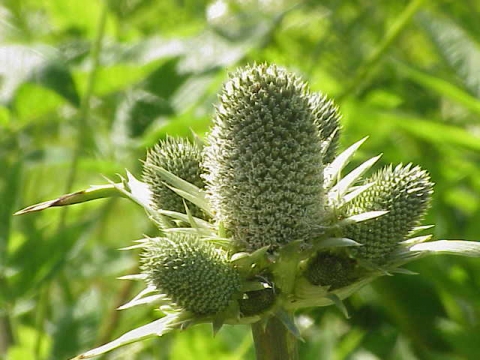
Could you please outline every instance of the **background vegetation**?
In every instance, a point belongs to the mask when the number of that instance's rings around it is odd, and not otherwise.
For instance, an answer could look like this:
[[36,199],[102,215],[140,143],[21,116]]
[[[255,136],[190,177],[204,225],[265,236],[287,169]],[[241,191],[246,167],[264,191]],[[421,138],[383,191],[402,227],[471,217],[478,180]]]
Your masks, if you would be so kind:
[[[369,134],[357,161],[383,152],[382,164],[414,162],[429,170],[436,185],[433,205],[425,222],[434,225],[436,239],[480,239],[480,44],[479,1],[405,1],[181,0],[79,0],[4,0],[0,5],[0,357],[11,359],[65,359],[107,341],[158,316],[153,309],[114,310],[137,292],[137,284],[115,278],[136,271],[137,253],[117,251],[145,234],[156,235],[141,209],[123,200],[107,200],[15,218],[11,216],[19,208],[106,181],[101,175],[114,179],[127,168],[139,176],[146,148],[167,135],[189,136],[191,129],[201,135],[207,132],[217,93],[229,70],[248,62],[274,62],[302,75],[315,91],[323,91],[336,100],[343,114],[342,148]],[[346,320],[335,307],[307,310],[298,316],[306,342],[301,345],[301,359],[430,359],[451,360],[478,359],[480,352],[480,261],[443,255],[418,261],[408,268],[422,275],[384,277],[346,301],[352,317]],[[247,327],[226,327],[213,339],[210,328],[199,326],[188,331],[132,345],[105,357],[109,359],[253,359],[252,340]]]

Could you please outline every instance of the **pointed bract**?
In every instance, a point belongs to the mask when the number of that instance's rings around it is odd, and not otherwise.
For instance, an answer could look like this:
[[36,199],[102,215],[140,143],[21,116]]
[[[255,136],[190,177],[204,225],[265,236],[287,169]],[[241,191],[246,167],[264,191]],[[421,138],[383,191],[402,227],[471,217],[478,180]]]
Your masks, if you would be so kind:
[[[204,183],[201,177],[201,165],[202,158],[201,149],[198,145],[190,143],[188,140],[180,138],[168,138],[160,142],[148,151],[143,170],[143,181],[148,184],[152,194],[152,206],[156,209],[168,210],[172,211],[183,212],[184,210],[183,198],[177,194],[164,183],[164,179],[159,172],[158,167],[162,168],[200,188],[204,188]],[[205,216],[200,209],[192,205],[191,209],[195,216],[200,217]]]

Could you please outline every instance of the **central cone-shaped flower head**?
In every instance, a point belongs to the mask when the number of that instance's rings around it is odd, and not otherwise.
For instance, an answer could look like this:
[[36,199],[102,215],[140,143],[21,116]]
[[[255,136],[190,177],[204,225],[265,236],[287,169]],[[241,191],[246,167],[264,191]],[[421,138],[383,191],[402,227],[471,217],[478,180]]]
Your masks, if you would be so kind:
[[209,145],[205,148],[205,162],[207,190],[217,221],[222,223],[232,236],[237,247],[251,251],[268,245],[273,250],[286,243],[307,238],[312,226],[321,224],[324,202],[323,195],[322,134],[315,120],[314,106],[305,83],[295,76],[276,66],[252,65],[235,72],[224,86],[214,119],[214,125],[208,140]]

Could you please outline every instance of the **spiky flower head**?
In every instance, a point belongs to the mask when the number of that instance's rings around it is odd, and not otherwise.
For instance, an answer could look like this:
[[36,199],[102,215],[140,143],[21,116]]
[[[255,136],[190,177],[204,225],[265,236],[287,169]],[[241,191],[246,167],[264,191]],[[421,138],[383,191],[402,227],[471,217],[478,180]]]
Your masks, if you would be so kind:
[[310,235],[312,224],[317,224],[321,221],[323,209],[323,182],[322,145],[310,102],[310,95],[304,82],[294,75],[277,66],[253,65],[234,72],[223,88],[214,118],[214,126],[208,138],[204,166],[206,170],[207,191],[217,221],[222,223],[231,234],[237,247],[251,251],[268,245],[273,249],[294,240],[304,239]]
[[226,307],[240,287],[240,279],[237,271],[228,261],[227,254],[216,248],[208,242],[199,240],[195,235],[180,233],[172,233],[165,237],[148,239],[141,256],[142,270],[147,277],[147,281],[154,286],[162,293],[168,296],[177,304],[187,310],[200,315],[217,313]]
[[383,210],[388,211],[385,215],[368,221],[354,224],[346,227],[343,235],[364,245],[351,250],[355,255],[377,265],[382,265],[389,261],[389,256],[407,236],[415,226],[419,225],[429,205],[433,185],[427,172],[419,167],[409,164],[405,166],[399,165],[394,168],[389,166],[375,173],[367,182],[374,184],[348,204],[347,211],[349,215],[359,214],[363,212]]
[[[161,209],[179,212],[185,212],[184,199],[166,186],[166,185],[157,167],[161,167],[173,174],[191,183],[200,188],[204,188],[204,183],[201,175],[202,149],[196,144],[192,143],[186,139],[169,137],[161,141],[148,151],[143,170],[143,181],[147,183],[152,195],[152,207],[157,210]],[[198,207],[191,205],[191,210],[194,216],[201,217],[205,216]]]

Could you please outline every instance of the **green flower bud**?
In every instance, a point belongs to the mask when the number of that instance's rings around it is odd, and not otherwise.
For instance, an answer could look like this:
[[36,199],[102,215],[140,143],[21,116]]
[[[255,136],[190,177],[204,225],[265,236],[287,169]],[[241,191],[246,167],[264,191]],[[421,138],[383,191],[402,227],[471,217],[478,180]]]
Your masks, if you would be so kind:
[[326,164],[330,163],[334,160],[337,150],[340,133],[340,117],[337,107],[331,99],[330,101],[327,97],[320,94],[314,93],[309,98],[310,103],[315,122],[319,131],[322,142],[323,163]]
[[147,275],[147,281],[152,284],[162,293],[168,296],[178,305],[198,315],[214,314],[224,309],[235,294],[240,288],[240,278],[238,273],[228,261],[227,255],[206,241],[201,241],[194,235],[182,233],[171,233],[168,237],[148,239],[141,257],[143,273]]
[[355,260],[350,258],[346,255],[342,255],[328,252],[319,252],[309,261],[305,272],[305,276],[311,284],[315,285],[330,286],[329,290],[333,290],[347,286],[358,280],[359,277]]
[[275,290],[272,288],[265,288],[265,289],[250,291],[246,293],[246,297],[242,299],[239,299],[239,306],[241,314],[246,317],[251,316],[257,315],[271,308],[275,302]]
[[209,144],[205,149],[205,163],[208,195],[216,217],[231,233],[237,248],[252,251],[268,245],[273,249],[291,241],[308,238],[312,226],[321,222],[323,211],[323,185],[322,144],[310,104],[310,95],[307,91],[305,83],[295,76],[276,66],[254,65],[239,70],[233,74],[225,85],[214,118],[214,125],[208,139]]
[[345,237],[350,238],[364,245],[352,249],[352,253],[377,265],[383,265],[388,261],[388,257],[397,247],[399,242],[403,241],[412,229],[420,223],[428,207],[432,191],[432,185],[428,173],[417,166],[413,167],[409,164],[405,166],[399,165],[394,168],[390,166],[378,172],[366,181],[375,184],[357,197],[350,205],[347,210],[349,215],[359,214],[363,212],[384,210],[389,212],[377,218],[347,226],[344,233]]
[[[162,167],[173,174],[195,185],[200,188],[204,188],[204,183],[201,177],[201,167],[202,151],[198,146],[189,142],[188,140],[180,138],[168,138],[165,140],[161,141],[150,150],[147,155],[143,170],[143,179],[148,185],[152,193],[152,206],[156,209],[161,209],[185,213],[184,199],[165,185],[162,177],[155,167],[156,166]],[[195,217],[205,218],[200,209],[192,204],[188,206]]]

